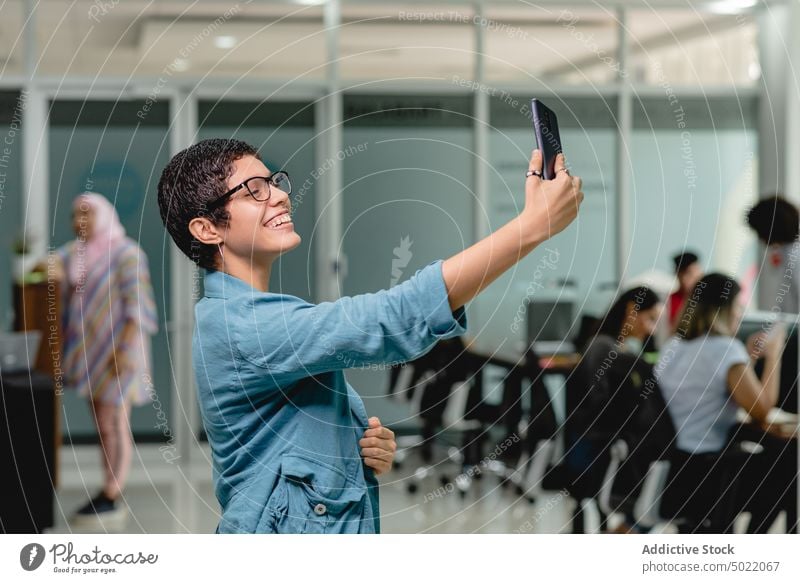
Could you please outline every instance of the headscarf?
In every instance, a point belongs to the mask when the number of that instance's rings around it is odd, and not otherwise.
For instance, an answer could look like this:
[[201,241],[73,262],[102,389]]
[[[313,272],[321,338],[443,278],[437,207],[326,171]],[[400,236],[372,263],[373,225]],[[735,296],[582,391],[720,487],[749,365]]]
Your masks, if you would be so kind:
[[94,217],[93,226],[93,231],[88,241],[78,237],[75,242],[73,257],[69,263],[69,281],[74,285],[86,285],[85,279],[89,267],[105,260],[110,265],[109,257],[113,256],[115,249],[125,241],[126,232],[120,221],[116,210],[112,203],[101,194],[90,192],[84,192],[75,198],[73,205],[73,210],[84,209],[83,205],[87,205],[92,209]]

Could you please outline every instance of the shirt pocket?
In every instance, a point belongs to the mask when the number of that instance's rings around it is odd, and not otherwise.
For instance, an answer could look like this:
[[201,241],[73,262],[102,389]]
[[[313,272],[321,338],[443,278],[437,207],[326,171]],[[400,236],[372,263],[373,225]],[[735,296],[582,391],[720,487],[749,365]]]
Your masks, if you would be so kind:
[[221,520],[216,529],[216,534],[249,533],[254,533],[258,521],[264,506],[267,504],[270,488],[257,488],[252,481],[233,494],[226,507]]
[[269,498],[257,528],[257,532],[270,532],[282,534],[317,533],[356,533],[362,530],[366,501],[366,486],[348,479],[345,473],[338,468],[302,454],[292,453],[282,455],[280,475],[275,489]]

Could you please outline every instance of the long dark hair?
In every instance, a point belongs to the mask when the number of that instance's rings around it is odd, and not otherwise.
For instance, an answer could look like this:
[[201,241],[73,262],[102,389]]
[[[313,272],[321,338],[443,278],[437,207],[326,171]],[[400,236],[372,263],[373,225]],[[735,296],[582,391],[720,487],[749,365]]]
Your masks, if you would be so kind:
[[633,302],[637,312],[650,309],[661,301],[659,297],[653,290],[645,286],[639,286],[630,289],[621,294],[612,305],[599,327],[598,334],[609,336],[616,339],[620,335],[625,322],[628,303]]

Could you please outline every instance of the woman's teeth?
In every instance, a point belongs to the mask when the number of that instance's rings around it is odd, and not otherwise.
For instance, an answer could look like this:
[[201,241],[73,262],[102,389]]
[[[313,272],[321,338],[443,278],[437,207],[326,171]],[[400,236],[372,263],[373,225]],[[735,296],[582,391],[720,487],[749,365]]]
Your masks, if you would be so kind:
[[280,226],[283,224],[291,222],[291,217],[287,212],[271,220],[267,224],[267,228],[275,228]]

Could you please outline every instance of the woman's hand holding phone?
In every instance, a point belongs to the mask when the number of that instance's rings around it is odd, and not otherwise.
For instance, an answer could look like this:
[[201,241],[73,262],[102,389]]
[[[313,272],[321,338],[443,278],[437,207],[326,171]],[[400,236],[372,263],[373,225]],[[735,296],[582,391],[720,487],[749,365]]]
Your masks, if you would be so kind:
[[450,307],[453,311],[464,305],[529,253],[538,245],[565,229],[577,216],[578,209],[584,197],[580,178],[570,176],[566,169],[563,153],[556,157],[556,177],[552,180],[541,180],[542,154],[535,149],[530,162],[525,185],[525,205],[520,215],[488,236],[443,262],[442,270]]
[[566,168],[566,162],[564,154],[558,154],[555,162],[556,177],[552,180],[543,180],[540,176],[543,164],[541,150],[535,149],[532,155],[528,170],[534,173],[526,178],[525,189],[525,207],[519,218],[524,222],[523,230],[536,234],[536,240],[542,242],[562,231],[576,218],[579,207],[584,198],[581,179],[570,175]]

